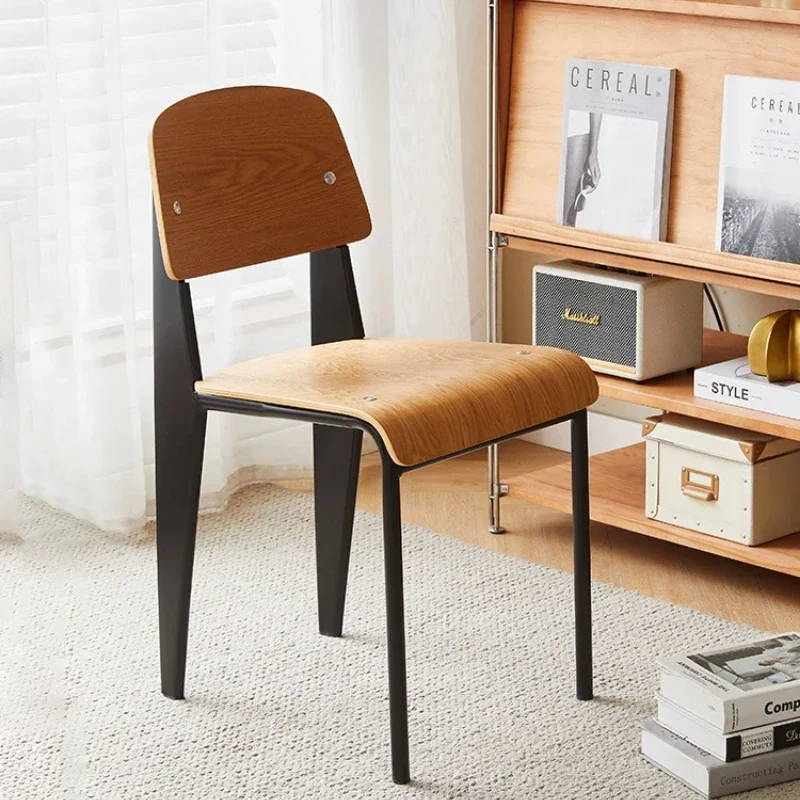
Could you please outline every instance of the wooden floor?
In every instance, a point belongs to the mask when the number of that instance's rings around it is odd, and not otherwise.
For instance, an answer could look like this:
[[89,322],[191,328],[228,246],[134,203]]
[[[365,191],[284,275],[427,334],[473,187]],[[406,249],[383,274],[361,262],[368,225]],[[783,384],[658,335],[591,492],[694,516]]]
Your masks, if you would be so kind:
[[[592,529],[593,574],[594,579],[773,632],[800,630],[800,580],[595,523]],[[563,513],[547,510],[510,498],[503,499],[502,514],[507,533],[496,537],[487,532],[486,453],[477,453],[404,475],[402,482],[403,520],[490,549],[566,571],[571,571],[571,518]],[[504,479],[565,460],[567,454],[515,440],[501,446],[501,473]],[[381,512],[380,466],[376,455],[369,455],[363,460],[357,506],[378,516]],[[280,481],[282,486],[309,491],[311,480]]]

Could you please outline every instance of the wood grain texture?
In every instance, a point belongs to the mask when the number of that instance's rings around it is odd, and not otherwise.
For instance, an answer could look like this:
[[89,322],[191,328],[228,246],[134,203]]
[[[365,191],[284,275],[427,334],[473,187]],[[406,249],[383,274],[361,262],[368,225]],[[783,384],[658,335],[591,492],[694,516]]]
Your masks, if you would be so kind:
[[[597,375],[602,396],[682,414],[688,416],[800,441],[800,421],[775,415],[702,399],[694,396],[692,371],[685,371],[640,383],[607,375]],[[717,363],[746,355],[747,347],[747,337],[705,329],[703,365]]]
[[515,250],[521,250],[547,256],[569,259],[590,264],[598,264],[637,272],[719,285],[756,293],[783,297],[796,301],[800,300],[800,284],[794,285],[704,269],[637,257],[617,254],[601,250],[591,250],[584,247],[558,244],[514,236],[509,236],[508,247]]
[[753,279],[762,278],[779,285],[794,286],[800,285],[800,265],[777,262],[679,245],[669,242],[660,242],[581,230],[559,225],[552,222],[535,221],[502,215],[492,215],[490,227],[498,232],[540,243],[579,248],[589,253],[597,253],[600,258],[604,253],[647,261],[638,270],[648,270],[648,265],[663,263]]
[[[757,547],[750,547],[649,519],[645,515],[645,445],[640,444],[598,455],[590,458],[591,519],[687,547],[789,575],[800,576],[800,532]],[[571,511],[570,467],[567,463],[508,480],[509,490],[511,496],[561,511]]]
[[[720,606],[726,608],[726,618],[745,624],[750,624],[761,630],[770,630],[776,623],[770,604],[758,576],[762,571],[741,562],[727,560],[725,567],[721,569],[719,557],[702,551],[683,549],[682,560],[691,562],[692,573],[696,578],[692,586],[693,606],[704,613],[719,615]],[[790,578],[775,572],[766,572],[771,580],[784,579],[796,582],[797,578]],[[649,537],[639,537],[650,542]]]
[[[327,103],[312,93],[278,87],[254,86],[214,90],[191,96],[167,108],[156,120],[150,138],[151,172],[166,272],[172,279],[187,279],[350,243],[367,237],[372,229],[369,212],[338,122]],[[335,183],[328,185],[323,177],[327,171],[335,174]],[[180,203],[180,215],[173,209],[174,202]]]
[[240,398],[345,415],[368,422],[378,430],[392,458],[400,465],[410,466],[447,455],[555,419],[591,405],[597,399],[597,381],[587,365],[575,355],[548,347],[521,349],[513,345],[466,342],[389,339],[368,339],[338,342],[281,353],[241,363],[207,377],[194,387],[199,394]]
[[686,573],[683,561],[684,550],[664,541],[643,536],[607,526],[606,533],[613,556],[614,582],[641,594],[658,597],[672,603],[684,606],[693,606],[694,593],[693,588],[686,579]]
[[[724,76],[731,73],[794,80],[800,79],[800,61],[796,58],[797,27],[771,22],[675,13],[653,13],[658,2],[632,3],[636,8],[601,7],[588,3],[518,2],[515,12],[510,114],[502,213],[513,228],[503,231],[515,235],[714,270],[800,284],[800,266],[714,253],[719,155]],[[676,100],[668,244],[565,229],[555,225],[557,203],[563,100],[564,63],[567,56],[674,67],[678,70]],[[708,8],[751,8],[716,4]]]
[[515,0],[497,0],[496,7],[498,31],[497,104],[497,198],[498,208],[502,208],[503,177],[505,173],[506,147],[508,139],[509,107],[510,99],[511,71],[513,55],[513,40]]
[[521,0],[525,2],[549,2],[567,5],[647,11],[661,13],[727,19],[743,20],[753,22],[768,22],[780,24],[800,24],[800,0],[741,0]]

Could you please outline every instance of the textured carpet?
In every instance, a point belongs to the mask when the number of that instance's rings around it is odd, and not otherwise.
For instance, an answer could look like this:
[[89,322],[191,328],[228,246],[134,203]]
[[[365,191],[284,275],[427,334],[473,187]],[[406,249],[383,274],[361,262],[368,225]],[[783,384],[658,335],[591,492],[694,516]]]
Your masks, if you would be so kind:
[[[37,504],[25,508],[23,542],[0,541],[0,799],[5,800],[183,798],[366,798],[627,798],[641,800],[695,796],[645,763],[637,756],[638,722],[654,711],[656,655],[748,637],[750,629],[600,584],[595,585],[597,700],[581,704],[573,698],[570,576],[411,527],[405,533],[411,745],[413,785],[399,788],[390,783],[380,520],[362,513],[357,517],[344,638],[335,641],[316,635],[312,498],[265,486],[239,492],[225,513],[200,519],[186,702],[169,701],[158,692],[155,553],[151,538],[119,542]],[[799,789],[791,785],[740,797],[797,798]]]

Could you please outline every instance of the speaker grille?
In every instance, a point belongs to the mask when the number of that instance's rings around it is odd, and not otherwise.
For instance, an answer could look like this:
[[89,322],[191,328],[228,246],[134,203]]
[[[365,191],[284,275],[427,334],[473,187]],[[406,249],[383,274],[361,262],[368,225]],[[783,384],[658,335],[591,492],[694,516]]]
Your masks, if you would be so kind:
[[[636,312],[637,314],[636,290],[537,271],[535,275],[535,320],[536,344],[556,347],[569,350],[581,356],[636,368]],[[568,308],[575,314],[600,315],[600,324],[596,326],[565,319],[564,314]]]

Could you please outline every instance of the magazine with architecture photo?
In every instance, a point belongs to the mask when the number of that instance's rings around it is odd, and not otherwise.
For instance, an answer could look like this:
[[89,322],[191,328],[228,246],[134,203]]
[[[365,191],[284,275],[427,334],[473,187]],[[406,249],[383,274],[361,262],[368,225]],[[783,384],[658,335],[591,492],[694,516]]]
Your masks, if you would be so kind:
[[557,222],[561,224],[596,231],[656,240],[666,238],[671,159],[675,70],[661,67],[576,59],[566,61]]
[[800,264],[800,82],[732,75],[725,76],[716,241],[717,250],[758,258]]
[[698,653],[660,659],[661,675],[660,693],[665,699],[686,709],[723,733],[729,733],[749,728],[781,722],[800,717],[800,633],[786,633],[756,641]]

